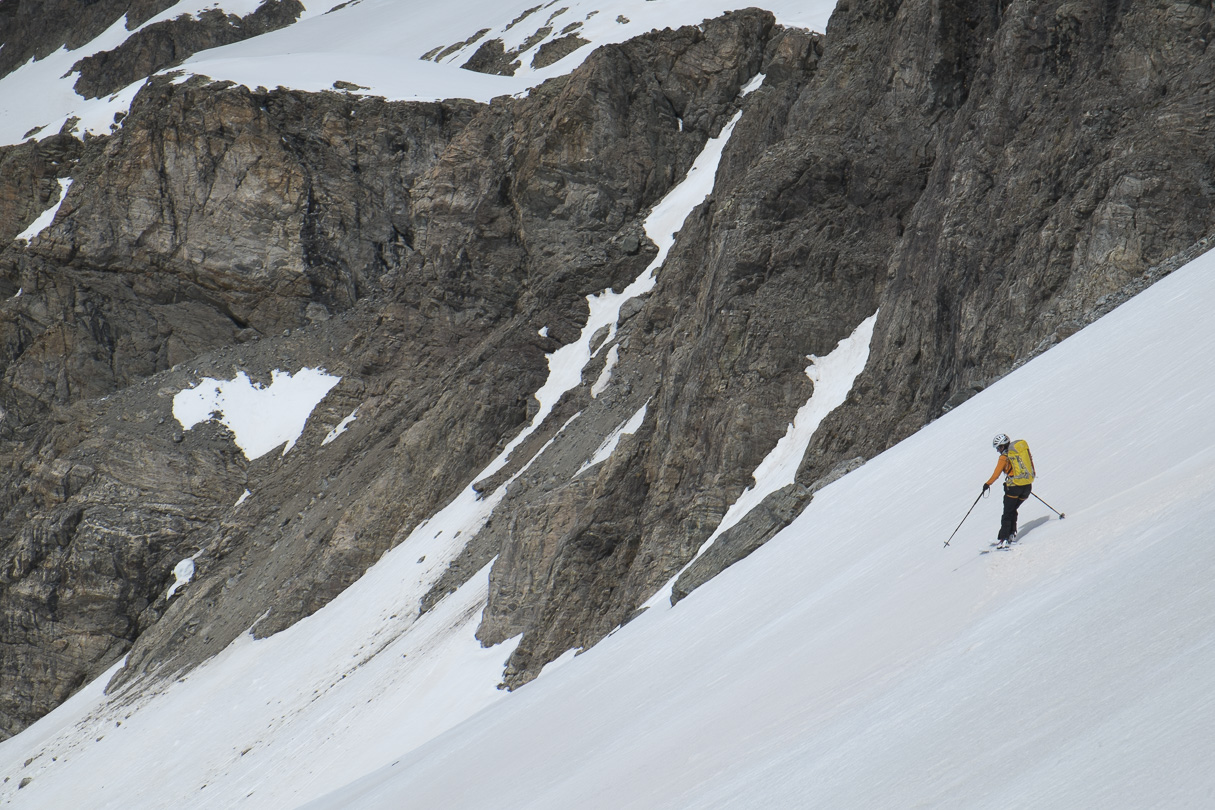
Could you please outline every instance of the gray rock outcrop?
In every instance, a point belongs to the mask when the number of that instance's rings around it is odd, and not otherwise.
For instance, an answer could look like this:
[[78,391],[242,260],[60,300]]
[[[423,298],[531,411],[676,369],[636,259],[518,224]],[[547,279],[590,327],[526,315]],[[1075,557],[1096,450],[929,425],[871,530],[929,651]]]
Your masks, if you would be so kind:
[[297,0],[266,0],[256,10],[242,17],[215,9],[204,10],[196,17],[184,15],[147,26],[123,42],[119,47],[89,56],[79,61],[73,68],[80,74],[74,88],[83,98],[96,98],[113,93],[164,68],[178,64],[196,52],[245,40],[289,25],[298,19],[304,8]]
[[[336,94],[260,93],[225,85],[155,83],[143,91],[118,132],[72,166],[75,184],[51,230],[0,260],[5,286],[23,293],[3,303],[13,330],[2,372],[12,493],[27,491],[29,466],[51,467],[78,452],[67,438],[47,452],[47,419],[106,399],[101,422],[122,421],[120,402],[156,401],[137,422],[168,453],[192,453],[197,431],[180,435],[163,396],[208,373],[229,378],[234,370],[323,365],[346,378],[321,407],[337,421],[358,404],[361,414],[338,461],[307,434],[292,454],[317,458],[289,465],[254,464],[234,476],[205,473],[214,509],[199,511],[213,532],[183,531],[170,543],[140,534],[131,545],[157,552],[156,563],[126,584],[127,595],[95,606],[94,613],[159,617],[174,561],[196,554],[200,581],[175,602],[173,621],[118,624],[105,650],[88,648],[42,680],[20,662],[46,646],[35,636],[16,639],[6,672],[32,681],[4,710],[14,730],[61,697],[60,682],[80,683],[138,638],[126,676],[200,660],[258,621],[260,633],[271,633],[320,607],[467,482],[529,415],[529,398],[545,377],[544,354],[577,334],[589,294],[634,278],[653,256],[640,237],[639,219],[677,180],[730,112],[739,87],[759,65],[739,65],[706,79],[692,63],[734,38],[756,43],[772,26],[765,15],[736,15],[702,32],[688,29],[604,50],[579,73],[506,106],[392,104]],[[14,595],[33,578],[74,589],[66,560],[45,553],[44,531],[33,533],[25,556],[0,595],[12,605],[14,623],[62,625]],[[90,489],[91,476],[65,492],[62,508],[87,515],[118,500],[136,523],[146,495]],[[229,514],[244,485],[264,494]],[[10,509],[15,533],[30,520]],[[730,60],[756,49],[725,48]],[[66,544],[82,555],[89,542]],[[228,441],[229,463],[241,460]]]

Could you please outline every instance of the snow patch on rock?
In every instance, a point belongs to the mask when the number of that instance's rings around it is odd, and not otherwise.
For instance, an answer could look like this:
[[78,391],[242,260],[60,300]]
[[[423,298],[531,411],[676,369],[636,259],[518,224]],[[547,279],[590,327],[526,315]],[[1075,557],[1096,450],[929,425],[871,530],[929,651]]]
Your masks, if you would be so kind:
[[359,408],[356,408],[328,433],[322,441],[322,446],[327,445],[347,430],[350,424],[357,418]]
[[290,451],[302,433],[306,423],[314,408],[341,379],[316,368],[304,368],[294,375],[278,370],[272,371],[272,382],[265,386],[254,383],[243,370],[232,380],[205,379],[196,387],[183,390],[174,397],[172,413],[186,431],[207,420],[219,421],[232,431],[236,443],[249,460],[254,460],[285,444],[282,455]]
[[29,241],[38,236],[52,224],[73,182],[71,178],[63,178],[58,180],[60,187],[60,194],[58,200],[41,214],[22,232],[15,237],[18,240]]

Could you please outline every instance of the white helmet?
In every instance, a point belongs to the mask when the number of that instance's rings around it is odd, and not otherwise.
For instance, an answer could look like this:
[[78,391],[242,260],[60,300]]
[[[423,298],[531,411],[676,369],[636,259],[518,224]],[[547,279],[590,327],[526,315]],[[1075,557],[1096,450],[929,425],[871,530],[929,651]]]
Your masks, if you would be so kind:
[[993,438],[993,447],[998,450],[1003,447],[1008,445],[1010,441],[1009,437],[1006,434],[1000,433]]

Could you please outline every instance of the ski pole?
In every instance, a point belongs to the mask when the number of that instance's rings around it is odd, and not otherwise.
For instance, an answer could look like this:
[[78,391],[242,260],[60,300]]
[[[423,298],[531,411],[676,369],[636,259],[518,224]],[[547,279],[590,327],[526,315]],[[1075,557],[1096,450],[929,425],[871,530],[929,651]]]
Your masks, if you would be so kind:
[[985,493],[985,491],[980,493],[980,495],[972,505],[968,511],[944,545],[945,547],[949,546],[952,539],[960,528],[975,506]]
[[1065,514],[1058,511],[1051,506],[1042,499],[1035,493],[1030,492],[1036,498],[1054,512],[1059,515],[1060,520],[1065,518]]

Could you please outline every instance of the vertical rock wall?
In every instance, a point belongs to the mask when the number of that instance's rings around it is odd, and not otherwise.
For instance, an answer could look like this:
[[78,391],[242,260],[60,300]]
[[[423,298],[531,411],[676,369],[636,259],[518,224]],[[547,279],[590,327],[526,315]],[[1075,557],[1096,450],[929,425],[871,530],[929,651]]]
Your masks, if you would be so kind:
[[1075,331],[1101,303],[1135,286],[1146,271],[1211,233],[1215,225],[1211,95],[1215,80],[1215,54],[1208,46],[1214,12],[1209,6],[1175,3],[1157,7],[1035,2],[1010,4],[998,15],[999,26],[984,37],[966,80],[967,97],[941,132],[937,157],[890,262],[870,367],[858,382],[855,401],[832,417],[807,456],[802,478],[813,481],[841,454],[874,454],[1008,371],[1017,361]]

